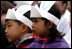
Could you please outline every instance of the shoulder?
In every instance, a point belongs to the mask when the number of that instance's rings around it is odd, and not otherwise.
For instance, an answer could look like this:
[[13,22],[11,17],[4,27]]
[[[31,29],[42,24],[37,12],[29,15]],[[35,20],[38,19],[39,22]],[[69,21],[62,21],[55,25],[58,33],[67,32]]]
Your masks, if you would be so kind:
[[61,46],[64,48],[69,48],[68,44],[64,38],[62,38],[61,42]]
[[63,42],[61,43],[60,44],[59,48],[69,48],[68,44],[67,44]]
[[55,43],[57,43],[57,47],[60,48],[69,48],[68,44],[67,43],[64,38],[56,38]]
[[23,43],[22,42],[18,48],[25,48],[29,45],[31,45],[29,44],[33,42],[35,38],[32,38],[30,39],[25,40]]
[[40,41],[39,42],[39,38],[35,39],[27,48],[34,48],[38,45]]
[[27,48],[34,48],[35,46],[35,42],[33,42],[26,47]]

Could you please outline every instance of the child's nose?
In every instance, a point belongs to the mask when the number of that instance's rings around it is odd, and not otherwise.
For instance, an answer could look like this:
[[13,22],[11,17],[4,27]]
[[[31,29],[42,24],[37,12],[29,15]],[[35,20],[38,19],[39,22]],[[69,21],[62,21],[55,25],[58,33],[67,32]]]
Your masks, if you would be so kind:
[[7,29],[5,29],[5,33],[7,34]]
[[34,28],[34,22],[32,25],[32,28]]

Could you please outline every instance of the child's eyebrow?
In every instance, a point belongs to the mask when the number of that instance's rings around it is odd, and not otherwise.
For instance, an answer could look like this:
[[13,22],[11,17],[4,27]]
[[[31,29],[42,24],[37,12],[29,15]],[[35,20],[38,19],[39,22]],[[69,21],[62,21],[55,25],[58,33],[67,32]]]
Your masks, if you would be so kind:
[[4,25],[7,26],[9,23],[8,22]]
[[6,23],[7,25],[12,23],[9,22]]

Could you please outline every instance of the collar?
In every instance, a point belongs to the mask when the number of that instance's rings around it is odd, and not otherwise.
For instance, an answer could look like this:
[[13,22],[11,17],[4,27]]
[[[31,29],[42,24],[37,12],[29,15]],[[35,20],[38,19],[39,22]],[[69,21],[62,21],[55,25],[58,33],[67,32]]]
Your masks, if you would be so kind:
[[17,47],[24,41],[28,39],[32,38],[32,33],[27,33],[29,34],[26,34],[22,36],[14,43],[16,46]]
[[39,37],[39,40],[43,41],[45,44],[50,38],[51,37],[45,38],[43,38]]

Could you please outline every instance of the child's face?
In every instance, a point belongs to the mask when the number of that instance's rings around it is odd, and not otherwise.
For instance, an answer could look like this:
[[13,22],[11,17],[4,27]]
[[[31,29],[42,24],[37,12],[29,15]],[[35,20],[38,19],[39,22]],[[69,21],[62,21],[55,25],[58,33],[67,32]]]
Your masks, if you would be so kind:
[[32,18],[33,23],[32,26],[34,32],[36,36],[41,36],[39,37],[48,36],[48,28],[49,27],[45,26],[45,21],[40,18]]
[[21,30],[22,32],[21,25],[17,25],[19,24],[13,20],[8,20],[6,23],[6,31],[5,29],[6,36],[8,40],[10,43],[15,42],[19,37],[20,39],[21,34],[22,36]]

